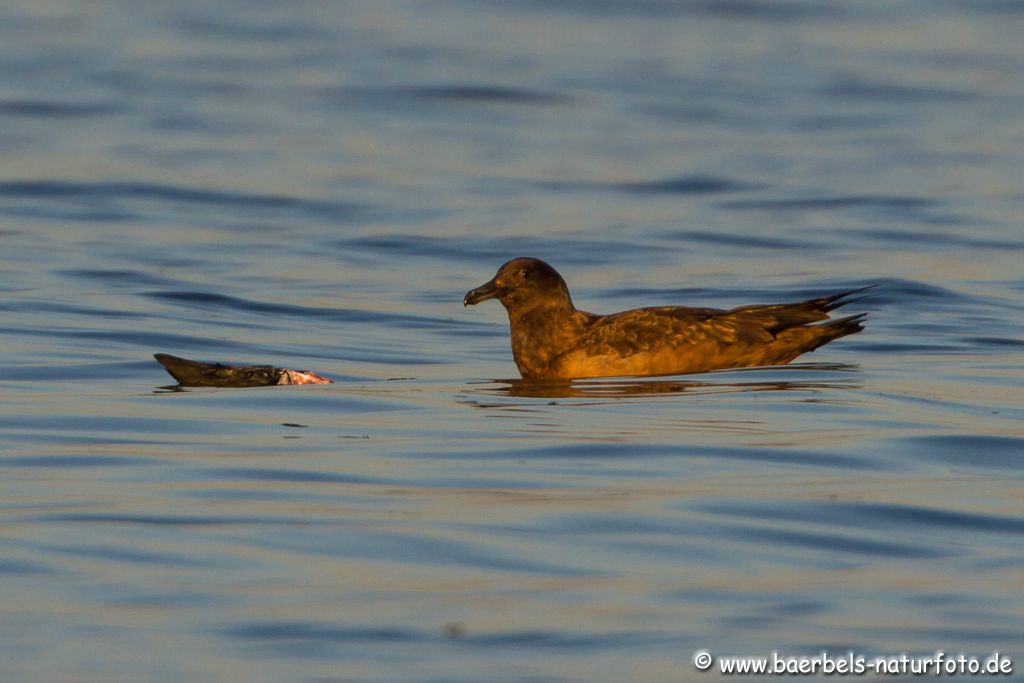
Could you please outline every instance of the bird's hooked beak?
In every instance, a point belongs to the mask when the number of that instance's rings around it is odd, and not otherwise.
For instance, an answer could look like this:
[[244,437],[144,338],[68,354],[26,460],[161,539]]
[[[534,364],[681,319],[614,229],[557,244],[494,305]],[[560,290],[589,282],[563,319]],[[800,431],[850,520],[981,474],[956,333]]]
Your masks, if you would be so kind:
[[498,286],[493,279],[488,282],[466,293],[463,302],[464,306],[475,305],[484,301],[502,296],[507,290],[507,288]]

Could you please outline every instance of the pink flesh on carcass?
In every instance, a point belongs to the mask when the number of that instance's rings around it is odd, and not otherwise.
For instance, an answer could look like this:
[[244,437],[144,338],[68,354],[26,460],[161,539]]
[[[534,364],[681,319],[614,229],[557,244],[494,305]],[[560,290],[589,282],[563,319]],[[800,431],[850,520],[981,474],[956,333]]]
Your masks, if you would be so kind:
[[333,383],[333,380],[320,376],[313,372],[292,370],[284,368],[279,368],[277,385],[295,385],[318,384],[326,384]]

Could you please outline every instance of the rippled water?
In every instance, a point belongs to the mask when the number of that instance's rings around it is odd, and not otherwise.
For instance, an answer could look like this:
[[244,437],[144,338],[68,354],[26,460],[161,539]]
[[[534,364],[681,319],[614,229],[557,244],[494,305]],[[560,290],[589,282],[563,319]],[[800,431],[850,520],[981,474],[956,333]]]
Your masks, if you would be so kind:
[[[1024,15],[1014,2],[889,2],[445,1],[419,3],[47,3],[16,0],[0,7],[0,387],[0,678],[6,681],[680,681],[701,679],[690,660],[698,647],[720,654],[1007,652],[1024,668],[1024,132]],[[579,306],[597,312],[668,303],[720,306],[774,302],[876,283],[867,330],[803,358],[799,365],[650,380],[597,380],[541,389],[516,382],[501,306],[461,307],[461,295],[514,255],[542,256],[564,272]],[[151,353],[309,368],[336,378],[332,386],[171,392]]]

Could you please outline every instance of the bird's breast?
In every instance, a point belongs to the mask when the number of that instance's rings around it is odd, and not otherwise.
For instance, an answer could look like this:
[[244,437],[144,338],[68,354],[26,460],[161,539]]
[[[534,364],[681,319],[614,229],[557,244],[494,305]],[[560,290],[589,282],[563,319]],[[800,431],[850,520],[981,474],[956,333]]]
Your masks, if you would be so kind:
[[552,361],[576,345],[584,334],[585,324],[575,311],[562,312],[542,310],[534,310],[514,319],[510,319],[512,352],[520,373],[525,377],[542,378],[550,376]]

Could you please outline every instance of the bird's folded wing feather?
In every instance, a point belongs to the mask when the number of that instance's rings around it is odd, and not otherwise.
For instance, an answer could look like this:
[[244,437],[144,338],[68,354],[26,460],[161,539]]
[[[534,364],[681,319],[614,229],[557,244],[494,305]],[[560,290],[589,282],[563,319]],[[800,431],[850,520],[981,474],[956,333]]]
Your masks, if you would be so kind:
[[675,307],[659,307],[632,310],[598,318],[572,351],[586,350],[587,355],[629,355],[657,349],[695,347],[706,343],[719,344],[743,343],[748,344],[768,344],[774,337],[766,328],[773,322],[742,312],[736,313],[719,310]]

